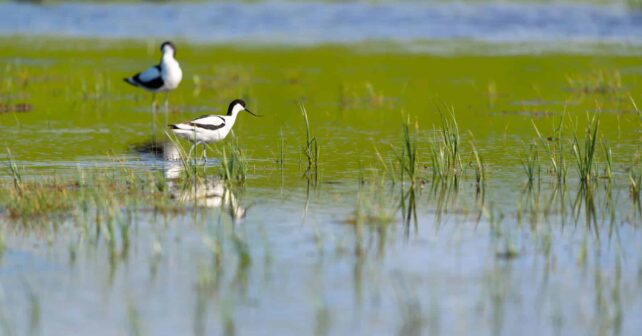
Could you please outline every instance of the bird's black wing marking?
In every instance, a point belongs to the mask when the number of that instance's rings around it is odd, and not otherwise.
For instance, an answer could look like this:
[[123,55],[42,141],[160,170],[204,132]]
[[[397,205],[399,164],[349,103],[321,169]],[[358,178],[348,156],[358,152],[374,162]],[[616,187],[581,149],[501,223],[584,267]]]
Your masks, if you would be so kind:
[[207,118],[214,117],[218,117],[223,123],[224,124],[226,120],[222,116],[214,115],[203,115],[199,117],[194,119],[195,120],[197,120]]
[[209,130],[216,130],[224,127],[225,126],[225,122],[222,123],[218,125],[206,124],[202,124],[191,122],[190,121],[189,125],[194,127],[201,128]]
[[[141,73],[139,73],[132,77],[135,82],[142,86],[146,88],[153,89],[157,89],[161,88],[164,84],[164,82],[161,76],[156,77],[146,82],[141,80],[140,77]],[[154,67],[158,70],[159,74],[161,73],[161,68],[159,64]]]

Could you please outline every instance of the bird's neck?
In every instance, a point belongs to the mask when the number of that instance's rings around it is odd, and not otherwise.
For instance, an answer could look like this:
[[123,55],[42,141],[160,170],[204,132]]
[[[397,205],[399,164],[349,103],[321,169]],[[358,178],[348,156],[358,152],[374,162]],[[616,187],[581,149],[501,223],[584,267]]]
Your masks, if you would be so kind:
[[176,62],[176,61],[172,52],[167,52],[163,54],[161,58],[161,64],[173,63]]
[[239,112],[233,112],[232,114],[227,116],[227,120],[230,125],[233,125]]

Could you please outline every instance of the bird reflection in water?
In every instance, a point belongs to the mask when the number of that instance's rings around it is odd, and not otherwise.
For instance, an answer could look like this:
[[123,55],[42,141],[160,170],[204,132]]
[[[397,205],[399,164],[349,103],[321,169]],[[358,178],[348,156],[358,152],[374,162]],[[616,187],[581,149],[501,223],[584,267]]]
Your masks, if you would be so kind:
[[221,178],[217,176],[210,176],[186,183],[182,176],[185,168],[181,161],[178,148],[171,142],[149,142],[141,145],[135,146],[135,151],[141,155],[152,155],[157,159],[163,161],[163,170],[167,183],[171,197],[179,202],[196,207],[221,208],[226,212],[236,221],[240,220],[245,217],[247,209],[241,205],[231,188],[229,188]]

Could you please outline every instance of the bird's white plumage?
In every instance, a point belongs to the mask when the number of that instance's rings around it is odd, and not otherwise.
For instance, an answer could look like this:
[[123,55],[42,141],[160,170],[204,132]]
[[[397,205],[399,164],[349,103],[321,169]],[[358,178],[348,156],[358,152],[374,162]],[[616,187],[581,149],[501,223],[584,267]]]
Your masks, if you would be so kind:
[[162,49],[162,57],[160,63],[145,70],[131,77],[124,79],[130,84],[154,93],[167,92],[176,89],[179,85],[182,79],[182,71],[178,62],[174,57],[175,51],[170,43],[164,43]]
[[167,91],[176,89],[180,83],[182,79],[182,71],[178,62],[174,59],[173,52],[169,53],[165,53],[162,60],[160,65],[161,69],[161,75],[164,82],[163,91]]
[[191,123],[202,124],[214,126],[221,126],[221,125],[226,123],[226,117],[228,116],[209,115],[207,116],[203,116],[198,118],[191,121]]
[[228,115],[210,115],[197,118],[187,122],[171,125],[173,132],[178,136],[187,139],[195,144],[214,143],[223,140],[230,132],[235,122],[237,115],[245,109],[244,103],[236,103],[232,102],[228,110]]
[[235,122],[236,116],[207,116],[184,123],[175,124],[172,131],[177,135],[195,143],[214,143],[223,140],[230,132]]

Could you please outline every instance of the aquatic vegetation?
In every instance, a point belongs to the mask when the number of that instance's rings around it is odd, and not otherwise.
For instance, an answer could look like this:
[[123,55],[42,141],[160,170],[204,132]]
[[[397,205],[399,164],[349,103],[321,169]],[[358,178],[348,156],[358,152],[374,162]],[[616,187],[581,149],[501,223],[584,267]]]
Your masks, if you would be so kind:
[[395,221],[395,217],[396,207],[392,206],[395,202],[388,193],[385,179],[380,175],[378,170],[373,169],[371,175],[366,181],[364,186],[359,188],[355,205],[355,209],[350,217],[345,222],[356,225],[362,225],[383,226],[385,230],[385,225]]
[[496,83],[492,81],[488,83],[487,88],[488,104],[490,108],[494,108],[496,106],[499,95]]
[[406,178],[413,187],[416,182],[417,164],[417,149],[416,130],[411,135],[410,127],[411,129],[409,116],[402,125],[402,150],[397,159],[398,159],[400,169],[399,172],[399,179],[403,185]]
[[597,146],[597,134],[599,126],[599,122],[596,118],[592,118],[589,125],[586,130],[584,136],[583,143],[581,144],[576,135],[573,140],[572,149],[575,160],[577,170],[580,180],[585,183],[590,181],[595,174],[595,157]]
[[615,93],[620,91],[622,87],[622,81],[620,72],[616,70],[606,70],[602,69],[600,70],[595,70],[588,74],[572,75],[567,76],[567,81],[572,90],[584,94],[596,94],[605,95]]
[[282,171],[284,169],[285,161],[285,138],[283,133],[283,129],[281,128],[280,132],[279,153],[279,157],[278,161],[279,167]]
[[179,138],[175,134],[171,134],[165,130],[165,134],[167,138],[173,146],[177,150],[178,154],[177,158],[180,163],[182,168],[179,173],[183,174],[186,180],[192,180],[195,184],[197,179],[205,177],[205,162],[201,162],[197,159],[197,155],[194,151],[195,146],[190,147],[189,151],[184,148],[181,144]]
[[142,323],[140,314],[139,310],[134,303],[130,301],[127,306],[127,314],[128,322],[129,334],[133,336],[142,336],[148,334],[144,330]]
[[311,135],[310,126],[308,115],[307,111],[303,103],[300,103],[299,106],[300,111],[304,119],[305,124],[306,136],[304,144],[301,152],[305,155],[307,166],[305,171],[305,175],[314,175],[315,179],[318,177],[319,153],[319,145],[316,137]]
[[612,180],[613,178],[613,159],[612,150],[607,141],[603,138],[601,142],[601,147],[602,149],[605,162],[604,175],[604,177],[608,179],[608,180]]
[[562,116],[554,131],[553,135],[548,137],[543,136],[532,119],[531,121],[538,137],[539,143],[544,149],[548,157],[550,164],[550,170],[554,175],[558,184],[565,184],[568,171],[568,169],[565,158],[565,147],[564,145],[566,140],[563,133],[564,125],[564,116]]
[[521,159],[521,163],[525,174],[526,174],[529,188],[531,188],[536,179],[536,177],[539,182],[540,175],[539,156],[536,144],[531,144],[527,152],[526,157]]
[[224,180],[239,183],[245,182],[248,169],[248,163],[245,155],[238,143],[238,140],[235,136],[234,139],[228,142],[221,150],[221,174]]
[[[474,142],[471,139],[470,144],[472,149],[472,153],[474,158],[474,162],[475,180],[477,192],[479,192],[483,187],[485,183],[486,177],[485,166],[481,156]],[[472,139],[472,131],[470,134]]]
[[631,198],[636,205],[642,213],[642,207],[640,202],[642,191],[642,163],[641,156],[637,152],[631,165],[628,169],[628,181],[629,191]]
[[459,128],[455,117],[454,110],[451,108],[447,116],[441,114],[441,128],[436,131],[436,135],[431,144],[433,180],[438,179],[452,177],[458,177],[462,172],[462,163],[460,149],[460,139]]
[[385,96],[382,91],[376,89],[373,83],[367,80],[364,85],[349,85],[345,83],[341,83],[339,91],[339,105],[340,109],[345,110],[372,109],[378,109],[391,107],[391,99]]
[[18,188],[9,188],[8,191],[6,208],[10,217],[14,219],[25,218],[47,217],[66,212],[74,208],[73,196],[68,195],[72,192],[74,186],[65,184],[55,180],[49,181],[41,181],[23,184]]
[[7,148],[8,159],[8,163],[7,167],[9,171],[9,173],[12,179],[13,183],[15,189],[21,189],[22,187],[22,177],[19,169],[13,157],[9,148]]
[[[25,223],[39,223],[32,220],[38,220],[42,223],[47,223],[58,218],[62,219],[78,213],[86,213],[92,209],[103,214],[108,218],[114,219],[120,210],[126,208],[150,208],[157,212],[166,214],[186,211],[184,205],[177,203],[171,192],[168,182],[162,174],[136,171],[124,167],[119,170],[101,172],[79,170],[77,178],[53,176],[44,178],[24,180],[18,184],[13,181],[2,180],[0,184],[3,188],[4,192],[0,194],[0,198],[4,203],[8,218]],[[183,190],[190,190],[192,183],[192,179],[176,179],[173,183],[183,183]],[[128,241],[129,227],[121,225],[119,233],[124,243]],[[107,227],[110,236],[114,236],[116,232],[115,228]]]
[[631,94],[630,93],[628,97],[633,107],[635,113],[641,118],[642,118],[642,110],[639,109],[637,105],[635,100]]

